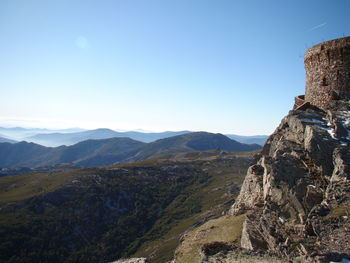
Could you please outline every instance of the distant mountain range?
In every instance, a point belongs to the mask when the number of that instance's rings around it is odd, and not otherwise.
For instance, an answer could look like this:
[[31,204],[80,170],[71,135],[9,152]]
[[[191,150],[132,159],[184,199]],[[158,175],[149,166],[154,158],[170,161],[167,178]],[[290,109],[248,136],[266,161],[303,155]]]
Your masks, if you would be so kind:
[[[104,129],[86,130],[75,128],[59,130],[39,129],[28,129],[19,127],[13,128],[0,128],[0,137],[4,137],[4,141],[14,143],[17,141],[24,141],[31,142],[45,146],[51,147],[55,147],[63,145],[69,146],[90,139],[105,139],[117,137],[122,138],[127,137],[131,139],[147,143],[156,141],[157,140],[184,134],[191,133],[191,131],[180,131],[176,132],[170,131],[156,133],[135,131],[119,132],[109,129]],[[231,134],[227,134],[226,136],[236,141],[247,144],[256,144],[263,145],[265,142],[268,136],[263,135],[255,136],[243,136]]]
[[[0,167],[4,168],[11,167],[36,167],[49,166],[61,163],[73,163],[77,165],[87,167],[112,164],[114,163],[148,159],[161,154],[196,151],[214,150],[241,151],[252,151],[262,147],[257,144],[243,144],[233,140],[221,134],[215,134],[204,132],[194,132],[170,137],[150,143],[146,143],[127,138],[114,138],[94,140],[87,140],[70,146],[48,147],[33,143],[24,142],[14,143],[0,143]],[[109,135],[109,131],[102,130],[100,135]],[[69,137],[73,140],[76,137]]]
[[148,144],[139,151],[136,155],[132,157],[132,161],[141,160],[147,159],[157,155],[173,153],[180,152],[201,151],[212,150],[220,150],[235,151],[239,152],[256,150],[262,147],[257,144],[243,144],[233,140],[224,135],[220,134],[216,134],[204,132],[194,132],[176,136],[175,136],[159,140]]
[[32,128],[12,127],[10,128],[0,127],[0,137],[4,137],[10,139],[12,139],[16,141],[20,141],[25,140],[25,138],[33,136],[37,134],[58,133],[74,133],[78,132],[85,131],[85,129],[77,128],[62,129],[56,130],[40,128]]
[[147,143],[150,142],[169,137],[189,133],[189,131],[172,132],[150,133],[145,133],[133,131],[127,132],[119,132],[108,129],[96,129],[94,130],[89,130],[80,132],[70,133],[58,133],[38,134],[25,138],[26,141],[36,143],[47,146],[72,145],[79,142],[91,139],[106,139],[110,138],[119,137],[123,138],[127,137],[131,139]]
[[5,138],[7,137],[1,134],[0,135],[0,143],[6,142],[11,143],[16,143],[17,141],[11,139]]
[[268,137],[269,136],[263,135],[249,136],[245,136],[230,134],[226,134],[227,137],[236,141],[247,144],[258,144],[262,146],[264,145]]

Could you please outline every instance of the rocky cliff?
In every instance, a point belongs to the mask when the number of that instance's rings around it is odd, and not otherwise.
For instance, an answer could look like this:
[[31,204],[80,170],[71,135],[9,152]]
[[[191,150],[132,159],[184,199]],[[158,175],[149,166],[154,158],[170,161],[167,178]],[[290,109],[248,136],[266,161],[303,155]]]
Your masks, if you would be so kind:
[[249,169],[238,198],[230,211],[231,216],[246,213],[246,218],[243,224],[241,243],[242,248],[249,250],[258,250],[267,251],[280,257],[295,260],[299,258],[302,262],[326,262],[350,256],[350,222],[349,218],[350,208],[350,157],[349,146],[350,114],[349,101],[336,101],[327,112],[312,106],[299,110],[293,110],[284,119],[265,145],[261,154]]
[[[328,111],[322,110],[309,104],[299,109],[292,110],[282,121],[280,125],[269,138],[261,152],[249,168],[238,198],[228,213],[233,218],[244,216],[243,224],[234,226],[242,232],[237,243],[232,239],[229,243],[210,240],[200,248],[201,262],[221,263],[246,262],[339,262],[343,259],[350,258],[350,159],[349,137],[350,123],[350,107],[349,101],[343,100],[333,101]],[[175,258],[176,262],[184,262],[180,258],[186,238],[179,247]]]
[[[349,94],[343,92],[341,96],[328,96],[326,102],[319,105],[310,100],[304,100],[304,96],[297,97],[296,104],[267,141],[262,150],[248,170],[238,198],[227,214],[233,218],[244,217],[242,223],[235,226],[241,233],[239,239],[228,242],[212,239],[203,244],[198,252],[201,257],[200,262],[222,263],[245,262],[307,262],[311,263],[346,262],[350,259],[350,109]],[[350,60],[344,58],[350,49],[350,45],[342,48],[342,58],[336,61],[328,60],[329,67],[344,67]],[[324,83],[316,80],[321,78],[313,79],[313,89],[318,91],[324,89]],[[180,256],[183,251],[184,240],[176,252],[175,259],[177,263],[183,262]],[[336,46],[332,40],[330,47]],[[341,89],[346,91],[349,86]],[[322,53],[328,50],[320,49]]]

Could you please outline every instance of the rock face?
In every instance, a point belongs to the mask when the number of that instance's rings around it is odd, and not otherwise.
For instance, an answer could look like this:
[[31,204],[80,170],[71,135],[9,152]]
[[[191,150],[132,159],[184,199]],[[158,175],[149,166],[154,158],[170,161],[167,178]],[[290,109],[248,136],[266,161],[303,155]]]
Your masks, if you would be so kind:
[[[236,202],[229,211],[231,215],[246,213],[247,217],[243,225],[241,247],[250,250],[266,250],[281,257],[285,257],[290,259],[303,257],[305,262],[310,258],[311,262],[328,262],[327,260],[350,256],[350,243],[348,239],[350,232],[350,166],[349,138],[348,133],[350,129],[350,110],[348,101],[338,101],[338,110],[325,112],[319,109],[311,107],[304,110],[295,110],[290,112],[267,142],[255,164],[249,168],[239,196]],[[346,132],[337,135],[337,126]]]
[[[350,37],[319,44],[309,49],[305,55],[305,65],[307,73],[306,96],[297,96],[294,108],[284,119],[266,143],[260,155],[249,169],[238,199],[229,211],[231,215],[247,214],[242,228],[241,247],[251,251],[265,251],[292,262],[320,262],[339,261],[343,258],[350,258],[350,140],[349,133],[350,129],[349,76],[350,76],[349,57]],[[336,92],[338,96],[330,96]]]
[[[339,262],[343,259],[350,259],[350,102],[349,98],[350,88],[349,84],[350,68],[350,37],[319,44],[309,49],[305,55],[305,65],[307,73],[306,95],[296,97],[294,109],[282,120],[280,125],[269,138],[253,165],[249,168],[239,196],[229,212],[232,217],[245,214],[240,241],[240,248],[229,248],[222,245],[220,250],[218,244],[203,246],[202,250],[203,258],[202,262],[294,262],[324,263]],[[268,253],[265,257],[255,253]]]

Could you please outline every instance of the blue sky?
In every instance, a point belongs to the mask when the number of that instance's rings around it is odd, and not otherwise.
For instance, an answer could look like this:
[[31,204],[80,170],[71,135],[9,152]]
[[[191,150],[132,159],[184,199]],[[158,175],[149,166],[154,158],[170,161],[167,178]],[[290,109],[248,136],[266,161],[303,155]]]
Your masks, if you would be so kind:
[[310,0],[306,1],[256,0],[235,1],[231,0],[135,0],[93,1],[1,0],[0,5],[0,86],[1,92],[0,125],[15,125],[57,128],[76,127],[91,128],[104,127],[123,130],[140,129],[153,131],[176,130],[199,130],[246,135],[270,134],[292,107],[294,96],[304,93],[305,79],[303,56],[306,48],[323,41],[350,35],[350,0]]

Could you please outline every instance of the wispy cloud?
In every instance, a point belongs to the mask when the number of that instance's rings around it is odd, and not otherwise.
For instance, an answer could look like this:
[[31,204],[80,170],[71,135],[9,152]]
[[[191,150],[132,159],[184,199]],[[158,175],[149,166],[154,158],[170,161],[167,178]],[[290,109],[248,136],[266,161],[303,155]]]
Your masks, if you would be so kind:
[[328,24],[325,22],[323,23],[322,23],[313,27],[308,30],[308,32],[310,32],[323,27]]

